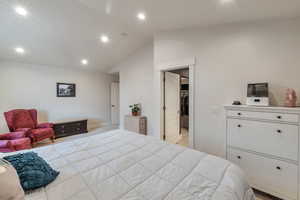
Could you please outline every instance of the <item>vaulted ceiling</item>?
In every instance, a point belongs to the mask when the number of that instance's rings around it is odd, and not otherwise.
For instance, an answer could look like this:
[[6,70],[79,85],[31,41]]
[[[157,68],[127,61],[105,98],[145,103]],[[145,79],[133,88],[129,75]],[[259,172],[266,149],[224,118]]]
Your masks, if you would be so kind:
[[[0,61],[4,60],[29,63],[59,67],[68,67],[107,70],[150,41],[156,32],[188,27],[203,26],[233,22],[277,18],[286,18],[300,15],[300,0],[295,0],[0,0]],[[24,17],[16,14],[15,10],[16,6],[21,6],[28,11],[28,15]],[[136,18],[137,12],[144,12],[148,18],[143,23]],[[105,44],[100,41],[100,36],[104,34],[110,37],[110,42]],[[15,52],[16,47],[24,47],[25,53],[21,55]],[[83,67],[81,63],[81,59],[87,59],[89,64]]]

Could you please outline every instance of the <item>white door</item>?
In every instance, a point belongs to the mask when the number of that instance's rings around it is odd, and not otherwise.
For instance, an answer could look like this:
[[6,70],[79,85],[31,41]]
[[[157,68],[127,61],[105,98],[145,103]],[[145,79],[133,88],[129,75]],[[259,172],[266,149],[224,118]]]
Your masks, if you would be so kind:
[[165,131],[166,141],[170,142],[171,143],[176,143],[181,139],[180,134],[180,77],[178,74],[167,72],[165,72],[165,107],[166,105],[165,112]]
[[119,83],[115,82],[114,81],[111,85],[111,121],[113,125],[119,125],[119,94]]

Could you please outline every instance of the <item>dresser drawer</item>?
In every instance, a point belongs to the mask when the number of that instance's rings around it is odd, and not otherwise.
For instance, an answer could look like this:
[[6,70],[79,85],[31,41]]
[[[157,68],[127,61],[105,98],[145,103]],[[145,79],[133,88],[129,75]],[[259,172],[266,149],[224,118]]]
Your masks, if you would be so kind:
[[227,116],[234,117],[248,118],[257,119],[268,120],[272,120],[280,122],[288,122],[295,123],[299,122],[299,115],[295,114],[286,114],[280,113],[262,112],[243,111],[236,111],[230,110],[227,112]]
[[87,120],[82,120],[80,121],[76,121],[61,123],[55,123],[53,128],[55,132],[56,138],[57,138],[74,135],[84,133],[88,132],[87,131]]
[[258,156],[254,154],[244,152],[230,149],[229,152],[228,159],[239,166],[243,169],[251,185],[255,188],[266,192],[284,199],[297,199],[298,180],[298,171],[297,165],[292,164],[281,161]]
[[261,153],[263,153],[280,157],[297,161],[298,159],[298,131],[299,127],[295,125],[281,124],[262,122],[245,120],[235,119],[227,119],[227,128],[228,140],[229,146],[231,146],[249,150]]

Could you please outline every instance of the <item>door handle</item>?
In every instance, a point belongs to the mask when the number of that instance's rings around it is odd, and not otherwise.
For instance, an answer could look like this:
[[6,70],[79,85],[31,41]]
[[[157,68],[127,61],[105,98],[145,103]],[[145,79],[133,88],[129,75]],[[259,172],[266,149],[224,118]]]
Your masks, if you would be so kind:
[[112,105],[112,107],[115,107],[115,105]]

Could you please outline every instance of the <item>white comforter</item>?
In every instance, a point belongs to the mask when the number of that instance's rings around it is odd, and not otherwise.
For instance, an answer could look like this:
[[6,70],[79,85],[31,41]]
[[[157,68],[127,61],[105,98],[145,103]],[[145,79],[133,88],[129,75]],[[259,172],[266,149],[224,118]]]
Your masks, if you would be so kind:
[[26,200],[121,200],[199,200],[255,200],[252,190],[246,182],[243,172],[235,165],[223,159],[193,150],[176,145],[168,144],[156,139],[121,130],[113,131],[39,148],[33,150],[49,162],[52,167],[60,171],[60,174],[57,179],[46,187],[32,192],[26,195]]

